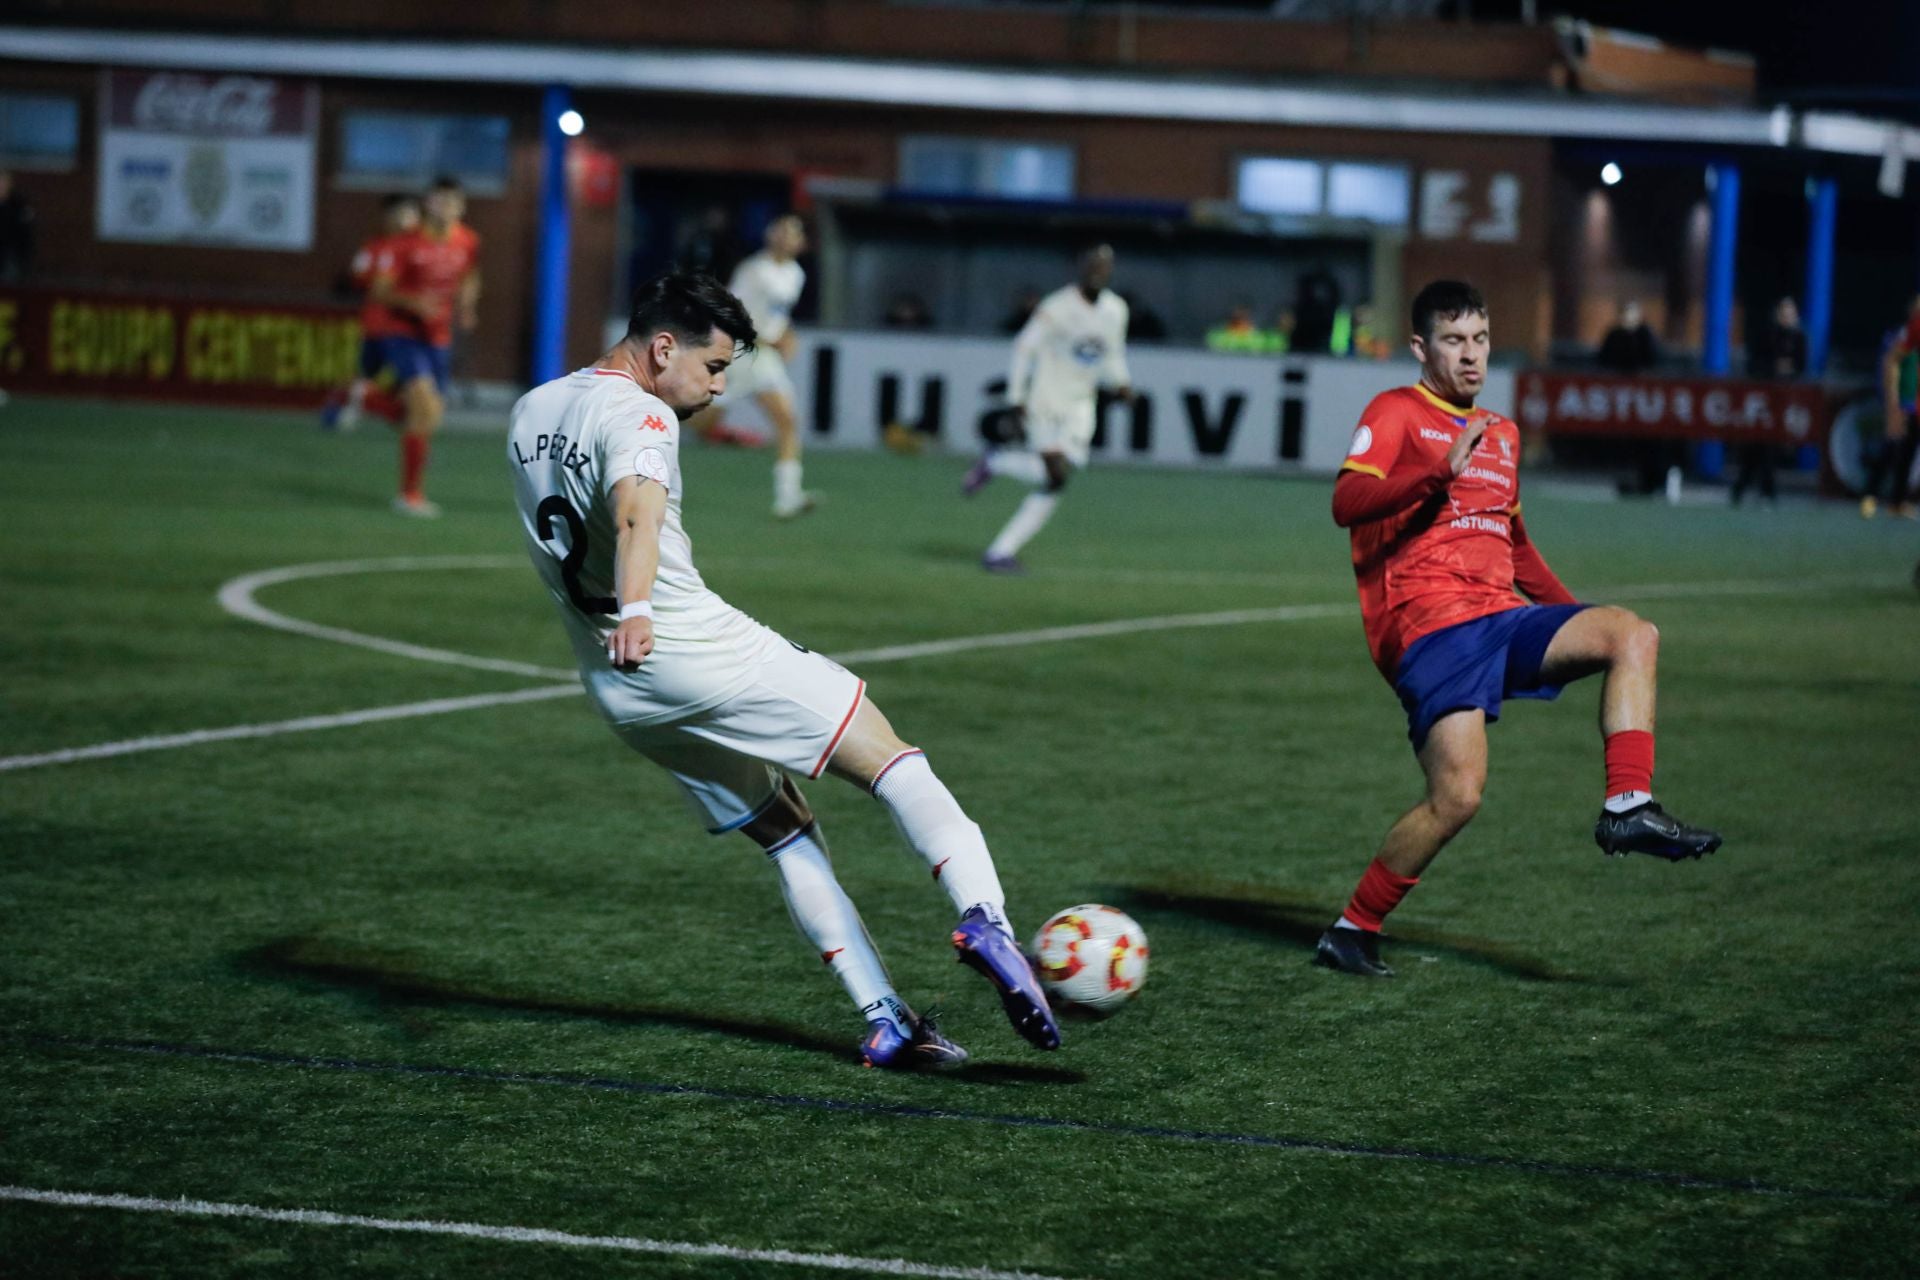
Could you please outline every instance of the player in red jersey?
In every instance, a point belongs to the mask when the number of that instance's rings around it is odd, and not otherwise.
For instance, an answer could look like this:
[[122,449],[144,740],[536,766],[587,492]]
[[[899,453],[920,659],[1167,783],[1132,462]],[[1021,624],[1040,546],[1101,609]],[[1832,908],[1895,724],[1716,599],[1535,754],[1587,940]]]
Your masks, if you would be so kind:
[[363,297],[360,315],[363,336],[357,375],[347,387],[331,393],[322,411],[322,426],[329,430],[352,431],[363,408],[398,425],[405,420],[405,409],[395,395],[394,371],[386,365],[383,341],[373,333],[405,323],[403,318],[388,315],[385,307],[369,295],[377,266],[392,246],[417,229],[421,219],[420,198],[409,194],[393,194],[383,201],[381,233],[362,244],[351,262],[349,273],[352,285]]
[[395,510],[412,516],[437,516],[439,508],[425,498],[421,485],[430,441],[443,416],[455,320],[465,329],[472,327],[477,307],[479,237],[460,220],[466,203],[460,184],[444,177],[436,181],[423,201],[424,219],[415,233],[397,238],[375,260],[369,298],[378,307],[370,309],[366,337],[380,341],[383,361],[394,370],[405,415],[401,444],[400,492],[393,502]]
[[1333,493],[1333,519],[1351,531],[1352,556],[1369,650],[1409,714],[1409,735],[1426,779],[1426,796],[1394,824],[1340,919],[1319,939],[1315,962],[1350,974],[1391,976],[1377,954],[1381,922],[1478,809],[1487,774],[1487,722],[1498,718],[1503,697],[1555,698],[1566,682],[1604,672],[1600,716],[1608,784],[1595,838],[1605,853],[1643,852],[1671,860],[1700,857],[1721,845],[1720,835],[1677,822],[1652,799],[1657,629],[1624,608],[1581,605],[1555,575],[1530,540],[1521,513],[1517,467],[1521,444],[1515,423],[1475,406],[1486,372],[1490,332],[1484,299],[1471,285],[1443,280],[1423,289],[1413,304],[1411,349],[1423,368],[1419,384],[1379,395],[1368,405]]

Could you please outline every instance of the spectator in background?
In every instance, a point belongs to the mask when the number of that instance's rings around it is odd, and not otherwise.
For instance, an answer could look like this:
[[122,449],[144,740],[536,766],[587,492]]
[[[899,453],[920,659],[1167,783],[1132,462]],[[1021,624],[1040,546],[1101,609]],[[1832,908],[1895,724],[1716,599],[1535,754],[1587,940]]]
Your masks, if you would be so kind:
[[1291,339],[1291,351],[1302,354],[1324,354],[1331,350],[1341,307],[1341,291],[1337,280],[1324,263],[1317,263],[1297,277],[1295,302],[1293,307],[1296,323]]
[[[1644,320],[1638,301],[1629,300],[1622,304],[1615,324],[1604,337],[1596,357],[1597,364],[1608,372],[1628,376],[1644,373],[1658,363],[1659,355],[1653,332]],[[1633,482],[1622,482],[1622,490],[1645,494],[1659,490],[1672,472],[1677,485],[1677,470],[1683,456],[1683,447],[1677,440],[1643,439],[1636,448],[1636,474]]]
[[[1893,471],[1892,512],[1897,518],[1920,519],[1920,513],[1910,499],[1910,482],[1917,447],[1920,443],[1920,419],[1916,419],[1916,391],[1920,384],[1920,294],[1910,301],[1907,322],[1891,335],[1882,359],[1881,380],[1884,410],[1884,429],[1879,448],[1868,461],[1867,478],[1860,508],[1863,517],[1871,518],[1877,513],[1879,492],[1889,470]],[[1916,569],[1916,586],[1920,586],[1920,568]]]
[[13,283],[23,279],[29,271],[34,248],[34,212],[23,194],[18,188],[10,171],[0,169],[0,282]]
[[1597,363],[1610,372],[1630,375],[1644,372],[1658,363],[1659,353],[1653,332],[1645,322],[1638,302],[1629,300],[1621,307],[1616,324],[1605,336],[1598,352]]
[[[1796,300],[1789,296],[1781,298],[1776,304],[1769,322],[1759,335],[1748,342],[1748,372],[1750,377],[1763,380],[1796,380],[1805,374],[1807,359],[1807,339],[1800,325]],[[1762,496],[1770,503],[1776,499],[1774,445],[1764,441],[1746,441],[1739,449],[1739,468],[1731,489],[1731,501],[1738,506],[1750,485],[1757,481]]]
[[1017,334],[1025,326],[1042,299],[1041,291],[1031,285],[1024,285],[1016,293],[1008,313],[999,323],[1000,332],[1008,334]]
[[1350,354],[1359,358],[1380,360],[1389,358],[1392,353],[1391,344],[1378,325],[1373,307],[1368,302],[1355,305],[1352,314],[1352,337]]
[[1157,311],[1140,299],[1136,293],[1122,290],[1116,292],[1129,309],[1129,318],[1126,336],[1128,343],[1164,341],[1168,335],[1166,323]]
[[1222,322],[1209,329],[1205,338],[1207,348],[1213,352],[1251,354],[1267,351],[1267,336],[1256,324],[1251,303],[1238,301],[1231,306],[1228,314]]
[[932,327],[932,318],[926,303],[917,293],[909,291],[895,294],[890,302],[884,315],[885,328],[901,330],[925,330]]

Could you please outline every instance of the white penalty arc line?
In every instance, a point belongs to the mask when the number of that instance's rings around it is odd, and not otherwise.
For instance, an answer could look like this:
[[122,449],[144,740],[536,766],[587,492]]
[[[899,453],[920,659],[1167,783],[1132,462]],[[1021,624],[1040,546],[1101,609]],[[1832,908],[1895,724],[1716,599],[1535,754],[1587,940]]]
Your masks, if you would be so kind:
[[621,1236],[584,1235],[550,1229],[438,1220],[394,1219],[313,1209],[277,1209],[240,1203],[69,1192],[0,1185],[0,1199],[68,1208],[105,1209],[173,1215],[253,1220],[306,1226],[359,1228],[383,1231],[482,1239],[521,1244],[552,1245],[633,1253],[764,1263],[887,1276],[924,1277],[936,1280],[1063,1280],[1059,1277],[1024,1271],[922,1264],[906,1260],[831,1253],[815,1253]]
[[[269,569],[235,578],[219,588],[218,601],[227,612],[274,629],[423,661],[567,682],[508,692],[440,699],[275,721],[137,738],[40,753],[0,757],[0,773],[238,740],[263,738],[555,699],[582,692],[576,672],[419,646],[290,617],[259,604],[254,593],[269,585],[311,578],[374,572],[515,568],[524,562],[509,556],[447,556],[325,562]],[[1146,617],[951,638],[849,651],[832,655],[838,662],[867,665],[932,656],[1172,630],[1350,617],[1356,605],[1324,603]],[[1879,580],[1860,578],[1806,582],[1750,581],[1644,584],[1604,593],[1614,599],[1790,594],[1855,586]]]

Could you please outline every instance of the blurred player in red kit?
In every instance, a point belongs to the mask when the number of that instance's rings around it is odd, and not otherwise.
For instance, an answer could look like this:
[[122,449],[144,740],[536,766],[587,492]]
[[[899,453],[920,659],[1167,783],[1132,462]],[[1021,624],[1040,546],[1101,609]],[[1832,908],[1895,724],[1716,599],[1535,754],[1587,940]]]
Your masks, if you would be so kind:
[[1426,780],[1426,796],[1394,824],[1341,917],[1319,940],[1315,963],[1361,976],[1392,976],[1377,954],[1381,924],[1443,847],[1476,814],[1488,771],[1487,722],[1498,718],[1503,698],[1553,698],[1572,680],[1604,672],[1600,713],[1607,782],[1595,839],[1606,854],[1641,852],[1669,860],[1697,858],[1719,847],[1722,837],[1669,817],[1651,795],[1658,630],[1625,608],[1581,605],[1546,565],[1522,521],[1517,468],[1521,443],[1515,423],[1474,405],[1484,382],[1490,345],[1487,309],[1481,293],[1465,283],[1440,280],[1423,289],[1413,303],[1411,349],[1423,368],[1419,384],[1383,393],[1368,404],[1333,492],[1333,519],[1351,531],[1352,557],[1370,654],[1407,709],[1410,738]]
[[427,500],[421,487],[430,443],[443,415],[455,321],[464,331],[473,328],[479,293],[479,237],[460,220],[465,208],[465,196],[457,181],[443,177],[435,182],[423,201],[423,220],[416,231],[389,241],[374,261],[368,298],[378,309],[369,309],[365,337],[379,342],[382,366],[392,368],[404,414],[401,442],[400,491],[393,504],[396,511],[413,516],[437,516],[439,507]]
[[352,286],[363,296],[360,318],[363,334],[358,373],[348,387],[331,393],[322,412],[322,425],[327,430],[353,431],[363,409],[396,424],[404,423],[405,410],[395,395],[394,371],[384,363],[383,339],[371,335],[406,323],[404,318],[388,314],[384,305],[369,296],[377,265],[389,248],[418,229],[421,218],[420,200],[411,194],[393,194],[383,201],[381,233],[363,243],[356,253],[349,269]]

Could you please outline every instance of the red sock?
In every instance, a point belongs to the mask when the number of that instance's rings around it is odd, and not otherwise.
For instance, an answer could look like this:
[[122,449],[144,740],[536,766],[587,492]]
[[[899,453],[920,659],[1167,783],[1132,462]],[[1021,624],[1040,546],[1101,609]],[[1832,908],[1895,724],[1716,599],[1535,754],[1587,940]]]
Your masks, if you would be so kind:
[[1604,753],[1606,776],[1606,798],[1633,791],[1650,793],[1655,757],[1654,735],[1650,731],[1624,730],[1605,736]]
[[409,433],[401,436],[401,495],[407,497],[420,496],[420,487],[428,453],[428,439],[424,436]]
[[1344,913],[1344,918],[1368,931],[1377,932],[1381,929],[1384,918],[1418,882],[1418,877],[1403,877],[1392,871],[1377,858],[1370,863]]

